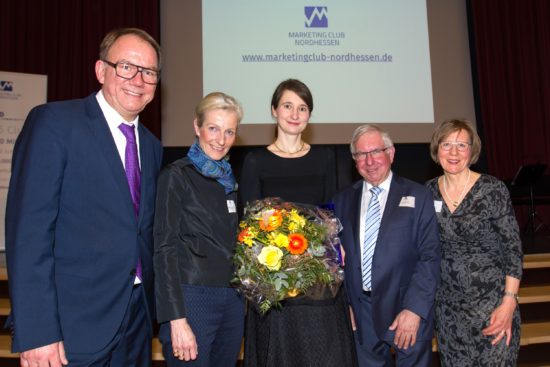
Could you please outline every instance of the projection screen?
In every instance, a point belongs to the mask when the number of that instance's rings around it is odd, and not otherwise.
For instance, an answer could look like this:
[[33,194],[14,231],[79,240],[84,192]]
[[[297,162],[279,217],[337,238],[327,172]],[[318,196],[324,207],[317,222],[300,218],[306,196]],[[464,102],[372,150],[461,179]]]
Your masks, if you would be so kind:
[[305,138],[314,144],[348,144],[354,127],[367,122],[383,124],[397,143],[428,142],[435,124],[452,117],[464,117],[475,122],[465,2],[457,0],[444,1],[432,0],[320,0],[315,2],[298,0],[281,0],[274,2],[251,0],[161,0],[161,42],[164,58],[162,72],[162,138],[164,146],[189,146],[194,138],[192,124],[194,107],[203,95],[218,90],[231,94],[242,103],[246,115],[239,129],[238,145],[268,145],[274,138],[275,127],[270,112],[271,95],[278,82],[288,78],[298,78],[307,84],[313,92],[315,106]]

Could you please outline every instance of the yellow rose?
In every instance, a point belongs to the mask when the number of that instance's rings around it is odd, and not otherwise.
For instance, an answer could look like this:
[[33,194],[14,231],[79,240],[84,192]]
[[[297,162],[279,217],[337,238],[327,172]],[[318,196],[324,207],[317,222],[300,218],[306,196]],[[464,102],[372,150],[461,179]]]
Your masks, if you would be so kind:
[[271,246],[265,246],[261,251],[257,258],[260,263],[265,266],[270,270],[276,270],[274,271],[280,270],[283,253],[278,247],[269,245]]

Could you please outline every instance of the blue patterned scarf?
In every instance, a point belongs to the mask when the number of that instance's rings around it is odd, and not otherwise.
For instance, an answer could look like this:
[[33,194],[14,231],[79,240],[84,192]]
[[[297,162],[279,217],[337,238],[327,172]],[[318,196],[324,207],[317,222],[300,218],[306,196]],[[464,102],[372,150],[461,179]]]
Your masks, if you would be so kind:
[[199,145],[197,139],[189,150],[187,155],[195,167],[203,176],[216,179],[224,188],[226,195],[237,190],[237,185],[236,180],[232,172],[232,169],[227,156],[218,161],[214,160],[207,156]]

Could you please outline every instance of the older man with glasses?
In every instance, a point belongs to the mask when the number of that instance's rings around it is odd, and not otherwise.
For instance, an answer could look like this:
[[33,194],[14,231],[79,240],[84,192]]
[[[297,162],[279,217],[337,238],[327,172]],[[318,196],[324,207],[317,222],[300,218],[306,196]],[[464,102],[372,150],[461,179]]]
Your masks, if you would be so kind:
[[343,228],[340,238],[346,254],[345,284],[355,321],[355,339],[359,365],[363,367],[394,365],[391,347],[395,352],[396,366],[431,366],[431,342],[433,335],[433,311],[434,299],[439,277],[440,247],[437,223],[432,196],[426,188],[419,184],[403,178],[392,172],[391,167],[395,153],[395,148],[388,134],[378,126],[367,124],[356,129],[352,137],[351,150],[358,171],[363,178],[335,196],[334,201],[336,214],[341,220]]

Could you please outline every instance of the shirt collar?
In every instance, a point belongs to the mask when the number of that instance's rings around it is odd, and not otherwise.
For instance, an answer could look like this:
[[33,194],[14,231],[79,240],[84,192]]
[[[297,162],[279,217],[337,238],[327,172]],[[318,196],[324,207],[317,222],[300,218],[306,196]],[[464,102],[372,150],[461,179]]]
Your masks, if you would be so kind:
[[[389,192],[389,190],[391,182],[393,175],[393,173],[390,169],[390,171],[387,178],[379,185],[377,186],[380,188],[385,192]],[[368,191],[374,186],[366,181],[364,181],[364,188],[367,192]]]
[[139,115],[133,120],[128,122],[107,102],[105,98],[102,90],[98,90],[100,91],[96,94],[96,98],[101,109],[108,124],[111,129],[117,129],[121,123],[125,123],[129,125],[134,125],[137,130],[139,119]]

